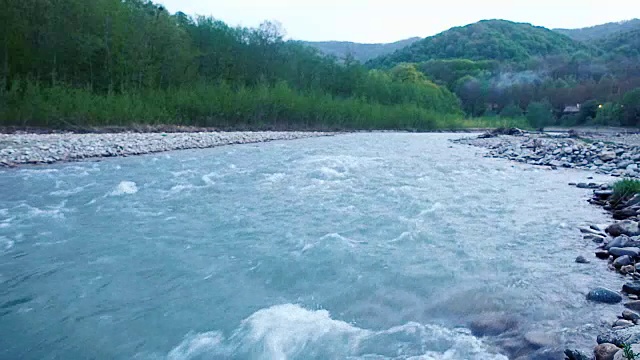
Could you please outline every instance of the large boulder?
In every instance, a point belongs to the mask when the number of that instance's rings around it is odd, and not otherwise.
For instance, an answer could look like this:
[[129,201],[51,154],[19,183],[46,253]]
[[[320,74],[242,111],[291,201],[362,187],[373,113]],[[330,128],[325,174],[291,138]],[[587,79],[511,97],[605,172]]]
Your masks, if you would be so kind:
[[624,344],[635,344],[640,342],[640,326],[634,326],[621,329],[610,330],[597,336],[597,340],[598,344],[610,343],[620,347]]
[[603,343],[596,346],[594,350],[595,360],[613,360],[616,353],[622,350],[614,344],[608,343]]
[[638,257],[640,254],[640,248],[634,247],[622,247],[624,248],[616,247],[612,247],[610,248],[609,249],[609,253],[615,257],[625,256],[625,255],[629,256],[633,258]]
[[604,288],[597,288],[590,291],[587,295],[587,300],[603,303],[612,304],[618,303],[622,301],[622,296],[618,293],[614,291]]
[[633,261],[631,257],[627,255],[623,255],[615,259],[612,265],[618,269],[619,269],[625,266],[632,265],[633,265]]
[[640,228],[637,222],[629,220],[625,220],[613,224],[606,228],[606,232],[612,236],[617,237],[621,235],[631,236],[635,236],[640,235]]
[[625,293],[629,294],[640,295],[640,282],[629,282],[624,284],[622,289]]
[[517,321],[513,316],[503,313],[486,313],[480,315],[473,319],[469,326],[474,336],[496,336],[506,332],[516,327],[517,325]]
[[619,248],[634,247],[640,247],[640,242],[637,237],[631,238],[625,235],[621,235],[608,242],[604,248],[608,250],[609,249],[615,247]]

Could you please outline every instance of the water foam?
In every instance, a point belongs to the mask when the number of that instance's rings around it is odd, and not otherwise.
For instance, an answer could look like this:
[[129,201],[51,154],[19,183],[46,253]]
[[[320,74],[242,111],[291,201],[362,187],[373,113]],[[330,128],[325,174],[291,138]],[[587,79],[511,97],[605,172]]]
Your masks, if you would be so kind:
[[136,183],[131,181],[122,181],[109,195],[113,196],[117,196],[134,194],[138,192],[138,188]]
[[411,323],[380,331],[375,331],[358,327],[343,321],[332,319],[328,311],[324,310],[311,311],[297,305],[285,304],[262,309],[242,321],[241,325],[227,339],[221,332],[215,331],[188,335],[179,345],[169,352],[167,358],[171,360],[182,360],[198,358],[236,358],[285,360],[290,359],[336,359],[340,358],[361,359],[436,359],[507,360],[505,356],[492,353],[480,339],[473,337],[467,329],[449,329],[434,325],[426,325]]

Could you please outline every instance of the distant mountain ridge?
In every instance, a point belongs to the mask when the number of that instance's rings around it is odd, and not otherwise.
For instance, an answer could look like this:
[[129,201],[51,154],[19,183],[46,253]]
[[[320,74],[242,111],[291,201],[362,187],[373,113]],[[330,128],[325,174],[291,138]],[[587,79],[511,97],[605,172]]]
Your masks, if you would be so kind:
[[409,62],[415,63],[439,59],[452,59],[491,60],[514,62],[524,62],[535,57],[568,56],[581,51],[591,53],[598,52],[592,47],[562,34],[543,27],[539,27],[524,23],[518,23],[505,20],[484,20],[479,22],[460,27],[455,27],[439,34],[418,41],[409,46],[388,55],[381,56],[368,62],[371,67],[391,67],[397,64]]
[[316,48],[325,54],[335,56],[339,58],[343,58],[349,54],[353,56],[357,60],[364,63],[374,58],[392,53],[395,51],[409,46],[417,41],[422,39],[418,37],[414,37],[412,38],[406,39],[391,43],[368,44],[351,42],[339,41],[310,42],[304,41],[302,43]]
[[575,40],[582,41],[584,42],[598,40],[619,34],[636,30],[640,30],[640,19],[633,19],[624,21],[608,23],[585,28],[573,29],[553,29],[555,31],[568,36]]

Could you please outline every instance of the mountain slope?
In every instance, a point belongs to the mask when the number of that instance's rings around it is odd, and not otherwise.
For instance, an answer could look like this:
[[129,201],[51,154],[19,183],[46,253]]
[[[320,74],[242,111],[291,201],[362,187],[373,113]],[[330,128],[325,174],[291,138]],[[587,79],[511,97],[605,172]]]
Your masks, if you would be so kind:
[[418,37],[414,37],[396,42],[385,44],[366,44],[350,42],[329,41],[325,42],[302,42],[305,44],[316,48],[325,54],[335,56],[339,58],[343,58],[348,54],[353,55],[355,59],[363,63],[376,57],[392,53],[397,50],[402,49],[422,39]]
[[553,29],[555,31],[568,36],[576,40],[585,42],[602,39],[617,34],[636,30],[640,30],[640,19],[632,19],[632,20],[610,23],[579,29]]
[[449,59],[462,58],[474,60],[493,60],[513,62],[520,62],[528,60],[534,57],[542,57],[558,55],[570,55],[580,51],[594,52],[591,48],[566,36],[542,27],[535,27],[529,24],[512,22],[503,20],[484,20],[462,27],[456,27],[434,36],[423,39],[406,48],[399,50],[392,54],[371,60],[368,64],[372,67],[390,67],[396,64],[406,62],[421,62],[434,59]]
[[640,56],[640,27],[639,29],[615,34],[605,38],[597,44],[604,50],[607,55],[616,54],[631,58]]

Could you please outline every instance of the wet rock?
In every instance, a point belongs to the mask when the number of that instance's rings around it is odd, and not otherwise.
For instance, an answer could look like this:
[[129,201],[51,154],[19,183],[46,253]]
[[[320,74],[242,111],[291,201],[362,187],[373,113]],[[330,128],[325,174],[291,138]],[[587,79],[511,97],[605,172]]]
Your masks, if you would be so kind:
[[567,349],[564,351],[565,357],[566,355],[566,360],[592,360],[592,357],[588,355],[583,352],[578,350]]
[[617,352],[622,350],[615,345],[610,343],[602,343],[595,347],[594,351],[595,359],[598,360],[612,360]]
[[613,327],[624,327],[633,326],[635,325],[633,321],[631,321],[623,319],[619,319],[614,322]]
[[630,310],[624,310],[622,313],[622,315],[623,319],[624,319],[635,322],[635,321],[640,320],[640,314]]
[[613,191],[611,190],[596,190],[594,193],[595,196],[600,199],[605,200],[609,199],[613,194]]
[[625,266],[622,266],[620,269],[620,273],[624,274],[622,275],[633,274],[635,271],[635,266],[633,265],[629,265]]
[[592,290],[587,294],[587,300],[603,303],[613,304],[618,303],[622,301],[622,296],[616,292],[605,288],[600,287]]
[[638,257],[640,254],[640,248],[634,247],[626,247],[622,248],[616,247],[612,247],[608,250],[611,255],[612,255],[616,257],[624,256],[626,255],[633,258]]
[[471,329],[473,336],[496,336],[514,328],[517,326],[517,321],[513,316],[502,313],[486,313],[478,316],[471,322],[469,328]]
[[614,160],[617,156],[615,152],[609,151],[603,151],[605,152],[601,152],[599,156],[600,160],[606,162]]
[[607,227],[606,232],[612,236],[617,237],[621,235],[631,236],[635,236],[640,235],[640,228],[637,222],[629,220],[624,220],[611,225]]
[[631,294],[640,295],[640,282],[628,282],[624,284],[622,289],[624,293]]
[[624,266],[631,265],[633,264],[633,260],[627,255],[623,255],[625,256],[621,256],[615,259],[613,263],[613,266],[619,269],[620,268]]
[[587,234],[582,237],[585,239],[585,240],[594,242],[599,244],[604,242],[606,239],[606,237],[604,236],[593,234]]
[[579,255],[575,260],[576,263],[585,264],[587,264],[591,262],[584,257],[585,256]]
[[624,344],[632,344],[640,342],[640,326],[633,326],[622,329],[614,329],[598,335],[597,340],[598,344],[610,343],[620,347]]
[[596,257],[600,259],[607,260],[609,257],[610,256],[608,251],[606,250],[597,250],[595,253]]
[[632,300],[634,301],[630,301],[624,304],[625,307],[631,310],[636,311],[640,311],[640,301],[636,300]]
[[625,220],[637,215],[638,211],[634,208],[625,208],[618,210],[614,211],[613,216],[614,219],[619,220]]
[[556,345],[556,338],[549,334],[541,331],[531,331],[524,334],[524,338],[528,343],[537,348],[550,347]]

